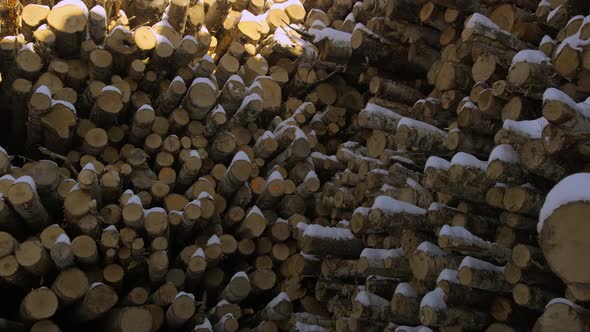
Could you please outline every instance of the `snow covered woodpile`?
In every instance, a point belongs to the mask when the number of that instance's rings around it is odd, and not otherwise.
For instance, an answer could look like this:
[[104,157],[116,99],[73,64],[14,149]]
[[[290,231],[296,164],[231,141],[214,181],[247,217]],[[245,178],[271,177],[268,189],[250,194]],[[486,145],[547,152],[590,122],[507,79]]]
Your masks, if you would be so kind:
[[0,39],[0,184],[0,331],[95,331],[118,332],[197,331],[315,332],[586,331],[590,328],[590,269],[584,256],[590,247],[590,106],[590,2],[583,0],[287,0],[39,1],[21,1],[18,32]]

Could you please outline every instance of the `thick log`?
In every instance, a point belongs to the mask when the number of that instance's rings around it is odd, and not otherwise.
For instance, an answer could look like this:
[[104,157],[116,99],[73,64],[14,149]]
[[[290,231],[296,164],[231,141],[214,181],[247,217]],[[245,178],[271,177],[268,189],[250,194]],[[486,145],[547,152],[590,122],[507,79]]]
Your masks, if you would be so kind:
[[95,319],[105,314],[117,303],[118,299],[117,293],[109,286],[98,282],[91,285],[79,305],[73,308],[73,313],[74,319],[81,322]]
[[369,90],[378,97],[381,98],[398,101],[409,105],[413,105],[417,100],[424,98],[424,95],[417,90],[405,85],[379,77],[380,76],[376,76],[371,79],[370,84]]
[[420,322],[425,325],[442,327],[447,326],[451,326],[459,324],[464,327],[469,327],[475,329],[480,329],[486,327],[492,319],[488,313],[469,308],[453,307],[448,307],[445,302],[445,293],[440,287],[436,289],[425,295],[420,304]]
[[457,256],[447,254],[435,245],[429,242],[423,242],[418,247],[414,253],[410,257],[410,266],[414,277],[419,280],[434,280],[440,273],[444,268],[455,269],[459,266],[461,258]]
[[468,256],[464,258],[460,265],[458,277],[461,284],[471,287],[496,292],[510,293],[512,289],[510,285],[505,279],[503,273],[504,268],[489,263],[484,261],[478,260]]
[[[564,328],[573,331],[583,331],[588,321],[588,312],[583,308],[575,304],[568,300],[561,298],[556,298],[549,302],[543,314],[539,320],[540,330],[543,331],[549,331],[553,329],[559,329]],[[570,318],[564,320],[566,316]]]
[[355,233],[366,232],[367,230],[376,231],[383,231],[397,228],[399,229],[408,228],[416,230],[428,230],[429,228],[424,219],[424,215],[426,214],[426,210],[408,203],[402,202],[387,196],[380,196],[376,198],[367,220],[359,219],[357,224],[353,222],[352,229]]
[[500,262],[506,262],[510,257],[511,252],[510,249],[483,240],[472,234],[467,230],[460,226],[451,226],[445,225],[440,229],[438,243],[441,248],[457,250],[461,252],[479,257],[490,257]]
[[395,136],[396,143],[401,147],[412,147],[413,149],[434,152],[447,152],[444,143],[447,137],[447,133],[431,125],[408,118],[402,118],[398,123]]
[[58,275],[51,288],[59,300],[62,305],[69,305],[83,298],[89,288],[89,283],[85,273],[76,268],[72,268],[63,271]]
[[325,227],[318,225],[310,225],[306,227],[302,237],[300,240],[302,251],[307,254],[318,255],[325,255],[330,254],[345,257],[358,257],[362,249],[362,242],[353,235],[349,230],[337,228]]
[[534,216],[538,215],[544,200],[544,194],[537,189],[531,186],[522,185],[522,186],[509,187],[504,195],[504,208],[510,212]]
[[535,310],[539,311],[543,311],[548,303],[554,298],[559,297],[551,291],[548,291],[542,288],[527,285],[523,283],[520,283],[515,286],[513,290],[513,298],[516,303],[522,306]]
[[28,176],[24,176],[15,180],[8,190],[7,197],[9,201],[16,211],[25,221],[30,228],[40,231],[50,224],[50,216],[42,203],[37,193],[36,185],[32,177]]
[[55,314],[58,308],[58,299],[51,289],[44,288],[40,288],[30,291],[25,297],[21,303],[20,310],[20,314],[23,320],[28,321],[35,321],[49,319]]
[[106,317],[105,328],[107,328],[111,331],[126,331],[131,326],[138,331],[146,332],[151,330],[152,326],[152,318],[149,310],[139,307],[126,307],[122,308],[118,308],[111,311]]
[[[585,273],[578,268],[574,269],[565,258],[555,260],[559,252],[566,255],[558,257],[567,257],[568,252],[576,247],[575,242],[567,241],[557,245],[550,245],[558,238],[564,236],[558,234],[564,234],[568,238],[572,239],[584,233],[584,230],[578,226],[576,221],[581,212],[586,208],[584,203],[580,201],[574,200],[563,205],[557,206],[546,212],[555,196],[563,186],[574,181],[580,181],[575,184],[583,184],[584,178],[583,174],[569,176],[554,187],[547,196],[543,209],[542,216],[537,227],[540,235],[539,241],[548,264],[551,268],[567,285],[574,298],[581,299],[586,297],[585,284],[582,278]],[[577,231],[562,233],[563,227],[575,227]],[[559,225],[555,223],[558,217],[560,221]]]
[[87,22],[88,10],[85,3],[81,1],[75,1],[59,6],[54,6],[47,16],[48,27],[55,33],[57,41],[57,52],[62,56],[67,57],[77,54],[80,50],[80,45],[83,38],[83,33],[86,27]]
[[389,305],[388,301],[374,294],[364,291],[360,291],[355,297],[352,304],[352,317],[356,319],[362,319],[378,321],[387,321],[390,314],[389,311]]

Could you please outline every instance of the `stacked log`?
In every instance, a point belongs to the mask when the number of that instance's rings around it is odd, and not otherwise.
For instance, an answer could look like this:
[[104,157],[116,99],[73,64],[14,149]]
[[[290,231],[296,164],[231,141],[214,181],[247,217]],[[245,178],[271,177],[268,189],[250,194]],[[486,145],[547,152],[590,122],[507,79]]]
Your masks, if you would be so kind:
[[25,4],[19,33],[0,39],[0,99],[10,106],[0,116],[0,195],[0,287],[8,296],[0,308],[0,328],[9,331],[214,331],[485,331],[587,331],[590,276],[579,257],[586,249],[589,181],[587,173],[590,108],[588,104],[590,16],[585,1],[405,1],[235,1],[107,2],[91,6],[79,0],[66,0],[56,3]]

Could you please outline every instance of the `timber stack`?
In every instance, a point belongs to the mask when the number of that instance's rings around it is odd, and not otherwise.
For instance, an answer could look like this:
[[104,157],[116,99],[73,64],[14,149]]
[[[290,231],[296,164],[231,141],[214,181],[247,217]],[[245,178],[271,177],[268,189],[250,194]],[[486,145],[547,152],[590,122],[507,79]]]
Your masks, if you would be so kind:
[[361,0],[227,0],[115,1],[23,1],[18,33],[0,39],[0,100],[6,105],[0,115],[0,289],[0,331],[96,331],[121,332],[192,331],[404,332],[453,331],[587,331],[590,327],[590,270],[582,256],[590,249],[590,191],[590,81],[590,3],[584,0]]

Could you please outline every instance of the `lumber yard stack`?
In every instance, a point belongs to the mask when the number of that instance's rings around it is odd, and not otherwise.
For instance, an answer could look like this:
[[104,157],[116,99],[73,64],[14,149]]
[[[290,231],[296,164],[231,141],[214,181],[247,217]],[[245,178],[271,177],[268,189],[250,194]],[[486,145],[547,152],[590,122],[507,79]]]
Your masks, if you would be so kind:
[[20,2],[18,31],[0,39],[0,129],[0,318],[0,331],[85,331],[130,332],[183,331],[393,331],[397,332],[460,331],[587,331],[590,327],[590,273],[585,256],[590,246],[590,173],[590,29],[590,3],[583,0],[364,0],[290,0],[52,1]]

